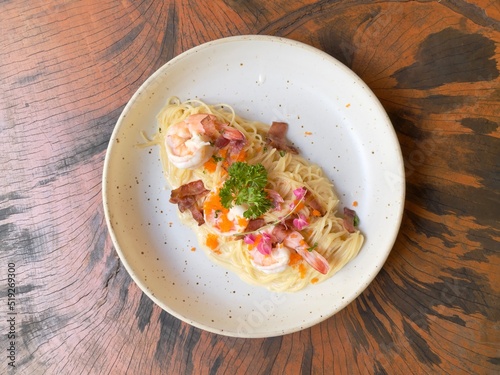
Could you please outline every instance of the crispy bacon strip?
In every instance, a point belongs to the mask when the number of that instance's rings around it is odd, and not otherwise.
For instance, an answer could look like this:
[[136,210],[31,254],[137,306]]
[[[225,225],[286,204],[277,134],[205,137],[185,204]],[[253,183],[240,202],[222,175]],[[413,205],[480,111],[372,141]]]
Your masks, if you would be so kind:
[[349,233],[353,233],[355,232],[354,219],[356,215],[356,212],[346,207],[344,207],[344,216],[343,223],[344,227]]
[[205,221],[203,215],[202,208],[198,205],[198,200],[210,191],[204,188],[202,180],[197,180],[180,186],[179,188],[172,190],[170,199],[169,201],[174,204],[177,204],[180,211],[182,212],[189,210],[196,221],[197,221],[198,225],[202,225]]
[[214,115],[208,115],[200,121],[206,133],[213,141],[213,146],[217,149],[221,149],[227,147],[228,151],[228,160],[231,160],[231,155],[238,155],[245,145],[247,141],[243,133],[235,128],[228,125],[228,124],[219,122]]
[[268,132],[267,139],[267,143],[273,147],[279,150],[286,151],[294,154],[298,154],[298,149],[289,142],[286,137],[286,133],[288,129],[288,124],[284,122],[273,122]]
[[218,137],[219,133],[218,128],[220,128],[221,124],[217,120],[216,116],[207,114],[205,118],[204,118],[200,121],[206,134],[211,138],[214,139]]
[[262,227],[266,224],[265,220],[262,218],[256,218],[258,219],[253,219],[249,221],[245,229],[245,232],[252,232]]
[[204,186],[202,180],[196,180],[183,185],[176,189],[174,189],[171,193],[170,203],[178,203],[177,201],[185,197],[190,196],[198,195],[207,193],[208,191]]

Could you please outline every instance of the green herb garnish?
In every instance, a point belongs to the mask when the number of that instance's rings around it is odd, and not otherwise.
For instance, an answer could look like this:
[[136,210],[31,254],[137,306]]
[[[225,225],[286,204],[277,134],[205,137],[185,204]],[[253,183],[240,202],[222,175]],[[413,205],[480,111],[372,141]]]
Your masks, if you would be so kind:
[[359,226],[360,220],[358,216],[356,215],[358,214],[355,214],[353,220],[353,224],[355,227]]
[[308,248],[307,250],[310,252],[311,252],[317,248],[318,244],[316,241],[313,246]]
[[262,164],[251,165],[244,162],[235,162],[228,168],[229,178],[225,182],[219,193],[222,206],[229,209],[235,205],[245,205],[249,207],[243,214],[246,219],[254,219],[260,216],[269,210],[272,206],[272,202],[264,189],[267,184],[267,171]]

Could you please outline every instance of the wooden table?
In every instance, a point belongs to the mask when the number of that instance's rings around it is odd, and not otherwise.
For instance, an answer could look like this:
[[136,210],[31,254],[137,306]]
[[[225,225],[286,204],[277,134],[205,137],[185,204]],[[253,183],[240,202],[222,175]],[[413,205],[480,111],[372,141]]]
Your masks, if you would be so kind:
[[[212,1],[208,6],[206,1],[0,1],[0,108],[1,178],[0,182],[1,374],[394,374],[491,374],[500,372],[499,300],[500,82],[500,2],[488,0],[426,1],[397,2],[381,1]],[[113,127],[126,102],[148,76],[174,56],[200,43],[227,36],[245,34],[264,34],[288,37],[320,48],[347,65],[362,78],[380,99],[395,127],[404,155],[407,191],[402,227],[388,261],[371,285],[354,302],[333,317],[309,329],[285,336],[263,339],[243,339],[218,336],[187,325],[157,307],[135,285],[121,263],[110,241],[103,213],[101,184],[104,156]],[[8,273],[14,274],[16,293],[9,295]]]

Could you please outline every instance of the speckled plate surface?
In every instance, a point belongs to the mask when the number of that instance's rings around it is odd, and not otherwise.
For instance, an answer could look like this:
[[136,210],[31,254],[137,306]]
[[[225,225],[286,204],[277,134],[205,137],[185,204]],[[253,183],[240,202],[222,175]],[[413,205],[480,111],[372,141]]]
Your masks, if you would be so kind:
[[[403,162],[400,149],[393,127],[376,97],[354,73],[329,55],[312,47],[287,39],[265,36],[240,36],[221,39],[198,46],[174,58],[152,75],[133,96],[125,108],[116,125],[106,155],[103,178],[103,203],[111,237],[122,262],[138,286],[157,304],[174,316],[197,327],[224,335],[244,337],[270,337],[294,332],[314,325],[330,317],[350,303],[366,288],[381,269],[394,243],[401,221],[405,191]],[[170,192],[163,176],[157,149],[136,147],[143,141],[140,131],[152,135],[156,128],[156,115],[169,96],[177,96],[182,100],[198,98],[212,104],[223,102],[232,105],[241,116],[266,122],[285,121],[290,125],[288,136],[308,159],[320,165],[335,184],[343,206],[351,207],[355,201],[366,243],[357,257],[327,282],[311,286],[297,293],[275,293],[245,283],[236,275],[209,261],[190,230],[179,223],[175,206],[168,202]]]

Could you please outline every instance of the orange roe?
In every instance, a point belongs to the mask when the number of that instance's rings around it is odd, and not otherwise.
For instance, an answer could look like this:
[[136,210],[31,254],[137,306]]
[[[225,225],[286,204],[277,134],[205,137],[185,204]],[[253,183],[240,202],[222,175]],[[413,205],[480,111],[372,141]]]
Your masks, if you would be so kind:
[[218,153],[221,158],[225,159],[227,156],[227,152],[228,152],[227,148],[222,148],[224,149],[220,149]]
[[191,247],[191,249],[189,249],[193,252],[196,251],[196,247]]
[[213,173],[215,172],[217,165],[217,164],[213,158],[211,158],[206,162],[205,162],[203,166],[208,172]]
[[304,265],[303,258],[299,254],[294,252],[290,254],[289,262],[288,264],[298,270],[301,279],[305,278],[307,270],[306,266]]
[[355,200],[352,204],[352,206],[357,207],[358,206],[358,202],[356,201]]
[[220,221],[218,224],[218,226],[221,232],[228,232],[232,230],[233,228],[233,223],[232,221],[228,219],[228,217],[226,213],[222,213],[219,215]]
[[306,268],[304,264],[302,263],[300,263],[298,268],[299,274],[301,279],[305,278],[306,272]]
[[245,161],[247,157],[246,155],[246,151],[245,150],[241,150],[238,154],[232,156],[231,158],[233,162],[240,161]]
[[305,206],[304,202],[297,199],[293,202],[294,207],[292,212],[297,212],[304,208]]
[[203,207],[204,211],[215,211],[219,210],[224,213],[224,209],[227,214],[228,210],[222,206],[218,192],[209,195],[205,201],[204,200]]
[[243,217],[239,217],[238,220],[238,226],[245,228],[248,224],[249,220],[247,220],[247,219]]
[[218,249],[219,244],[218,240],[218,236],[214,234],[211,233],[207,235],[206,242],[207,247],[208,247],[213,251],[218,254],[220,254],[220,252]]
[[[222,205],[218,191],[209,195],[203,204],[203,208],[204,212],[208,215],[215,213],[217,214],[217,228],[222,232],[229,232],[234,229],[234,224],[228,217],[229,210]],[[247,218],[238,218],[238,225],[244,228],[247,226],[248,222]]]
[[320,211],[319,211],[315,209],[314,208],[311,214],[313,215],[311,216],[320,217],[321,215]]
[[294,266],[300,264],[300,261],[301,263],[303,259],[298,253],[294,252],[290,254],[289,264],[290,266]]
[[309,281],[313,284],[317,283],[319,280],[317,277],[315,277]]

